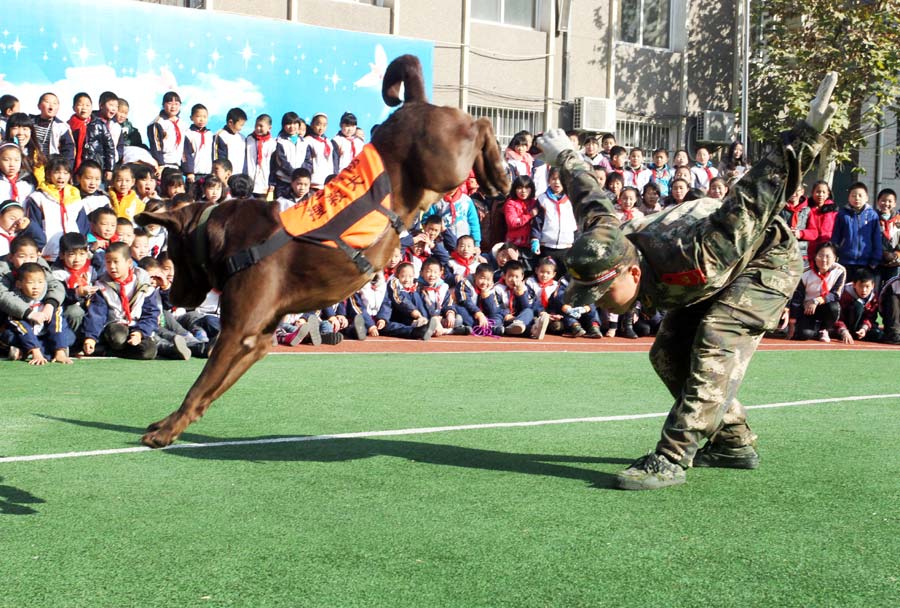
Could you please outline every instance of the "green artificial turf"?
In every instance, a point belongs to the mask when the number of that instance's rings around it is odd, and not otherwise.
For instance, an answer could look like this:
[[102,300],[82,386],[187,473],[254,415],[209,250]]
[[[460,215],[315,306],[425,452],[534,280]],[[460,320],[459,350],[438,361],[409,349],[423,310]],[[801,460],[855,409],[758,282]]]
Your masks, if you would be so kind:
[[[0,464],[0,607],[227,606],[751,606],[896,606],[900,594],[897,437],[900,433],[897,398],[750,411],[750,423],[759,435],[762,466],[758,471],[690,470],[686,486],[634,494],[610,489],[613,475],[655,444],[662,418],[599,422],[121,454]],[[662,412],[671,404],[643,354],[487,354],[479,355],[350,355],[330,357],[270,357],[257,365],[182,438],[199,442]],[[200,369],[200,363],[97,361],[38,369],[2,362],[3,397],[0,457],[135,446],[143,427],[174,409]],[[740,394],[745,405],[897,392],[895,352],[758,352]]]

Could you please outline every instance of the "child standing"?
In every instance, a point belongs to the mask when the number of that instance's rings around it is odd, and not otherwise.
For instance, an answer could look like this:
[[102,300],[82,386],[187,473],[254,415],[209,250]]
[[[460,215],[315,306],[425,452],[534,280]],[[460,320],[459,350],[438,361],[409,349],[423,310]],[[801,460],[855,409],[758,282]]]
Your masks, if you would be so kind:
[[572,205],[562,186],[558,168],[551,168],[548,172],[548,189],[537,198],[537,206],[538,212],[532,223],[532,239],[538,239],[537,255],[552,256],[560,267],[563,267],[565,255],[573,243],[577,226]]
[[[240,133],[247,120],[247,115],[240,107],[230,108],[226,116],[226,125],[215,134],[215,142],[214,161],[222,160],[231,162],[228,172],[243,173],[246,153],[245,140]],[[217,175],[226,184],[230,174],[226,177]]]
[[732,184],[740,180],[747,171],[749,167],[749,163],[744,152],[744,146],[739,140],[731,143],[718,168],[719,175],[723,177],[727,182]]
[[4,137],[6,130],[8,118],[13,114],[19,112],[20,104],[19,100],[14,95],[5,94],[0,97],[0,138]]
[[637,188],[631,187],[627,187],[622,190],[619,196],[616,215],[621,223],[636,219],[644,218],[644,214],[636,208],[639,196],[639,192]]
[[44,156],[59,154],[63,156],[69,161],[70,167],[74,167],[75,157],[75,143],[70,129],[67,124],[60,120],[57,116],[60,104],[57,96],[50,92],[46,92],[40,97],[38,105],[39,114],[32,117],[35,125],[35,135],[41,151]]
[[804,189],[801,183],[797,189],[787,200],[785,206],[780,213],[782,217],[786,220],[794,235],[798,237],[800,252],[804,262],[805,267],[809,267],[808,250],[808,242],[802,239],[803,233],[807,228],[809,223],[810,211],[804,192]]
[[98,121],[103,123],[110,135],[111,140],[113,144],[114,165],[120,161],[124,153],[124,139],[122,133],[122,128],[117,119],[118,107],[118,97],[112,92],[106,91],[101,94],[98,104],[98,110],[92,114],[92,122]]
[[357,134],[357,117],[352,113],[346,112],[341,116],[340,123],[340,132],[333,138],[332,142],[338,154],[338,171],[343,170],[361,151],[364,145],[364,141]]
[[813,258],[821,245],[831,240],[837,213],[837,207],[832,198],[832,192],[827,182],[823,181],[816,181],[813,186],[811,194],[808,200],[808,205],[810,209],[810,215],[806,229],[795,233],[795,237],[808,242],[807,249],[809,257]]
[[30,365],[46,365],[49,353],[53,353],[52,361],[65,364],[73,363],[68,355],[68,347],[72,345],[75,338],[62,315],[60,307],[56,302],[48,302],[45,271],[39,264],[32,262],[22,264],[18,269],[14,295],[23,300],[30,311],[39,311],[49,304],[52,310],[50,318],[45,321],[36,315],[31,319],[32,314],[21,320],[11,319],[7,321],[7,336],[10,346],[9,358],[13,360],[23,359],[29,356],[24,352],[31,353]]
[[876,205],[879,216],[879,221],[881,229],[882,245],[882,261],[877,270],[876,281],[876,290],[889,280],[900,273],[900,217],[896,212],[896,192],[891,189],[884,189],[878,193]]
[[660,198],[668,195],[669,184],[674,175],[668,164],[668,151],[662,148],[658,148],[653,153],[653,162],[648,166],[651,173],[649,183],[655,184],[658,189]]
[[457,187],[429,208],[424,214],[422,220],[426,221],[433,216],[440,217],[443,228],[443,239],[445,246],[448,250],[453,250],[459,237],[466,235],[470,235],[476,243],[481,242],[481,233],[477,210],[471,198],[463,192],[462,187]]
[[279,199],[291,197],[293,177],[296,170],[301,168],[306,158],[308,143],[300,133],[301,129],[301,120],[295,112],[286,112],[282,118],[282,128],[276,141],[276,150],[272,160],[271,170],[275,180],[275,197]]
[[718,176],[718,169],[711,163],[709,150],[702,146],[697,149],[695,156],[695,164],[690,169],[693,179],[691,187],[699,189],[705,193],[708,189],[712,179]]
[[161,111],[154,121],[147,126],[148,139],[151,152],[158,165],[172,167],[180,170],[185,157],[185,143],[184,130],[180,122],[181,97],[175,92],[170,90],[163,97]]
[[643,167],[643,151],[639,148],[632,148],[629,154],[628,160],[628,164],[625,168],[623,175],[626,187],[631,187],[636,188],[639,193],[646,184],[650,182],[652,175],[652,170]]
[[537,202],[534,197],[534,187],[532,179],[527,176],[519,176],[512,181],[511,193],[504,204],[504,215],[506,222],[507,230],[504,241],[528,250],[531,246],[531,229],[532,223],[539,212]]
[[837,246],[838,256],[846,268],[851,280],[855,280],[855,273],[862,268],[876,269],[882,258],[882,240],[878,214],[868,205],[868,188],[861,182],[856,182],[850,186],[848,197],[848,206],[841,209],[837,215],[832,240]]
[[30,196],[26,205],[26,211],[30,219],[41,227],[46,237],[46,242],[41,255],[50,262],[57,259],[59,252],[59,241],[63,234],[69,232],[79,232],[85,235],[89,230],[89,224],[83,207],[78,189],[70,184],[70,170],[68,160],[59,154],[49,159],[47,167],[48,179]]
[[310,132],[307,137],[309,145],[307,151],[307,155],[303,166],[310,171],[313,189],[317,190],[323,187],[328,177],[338,173],[338,154],[336,149],[324,135],[327,129],[328,121],[327,115],[323,113],[315,113],[310,123]]
[[154,359],[157,353],[157,346],[151,337],[157,325],[161,311],[153,295],[154,288],[147,272],[132,265],[129,247],[122,242],[111,244],[106,254],[105,271],[97,281],[98,292],[93,299],[84,322],[85,339],[83,348],[84,354],[89,356],[95,353],[99,341],[113,356],[136,359]]
[[270,176],[271,170],[272,158],[278,145],[271,135],[272,120],[268,114],[262,114],[256,119],[254,131],[246,140],[246,152],[245,165],[247,174],[253,179],[253,195],[270,200],[274,194],[275,184],[274,176]]
[[195,104],[191,109],[191,119],[192,123],[185,135],[186,140],[185,146],[183,170],[186,175],[187,180],[190,185],[201,183],[212,173],[212,167],[214,147],[213,134],[207,127],[208,121],[208,110],[203,104]]
[[[661,189],[659,184],[651,182],[644,187],[641,200],[637,207],[645,216],[662,210],[661,203]],[[669,189],[667,184],[666,188]]]
[[108,129],[102,121],[95,121],[92,117],[92,101],[88,93],[80,92],[73,97],[73,113],[68,122],[72,132],[75,143],[75,170],[77,170],[83,160],[93,160],[99,164],[103,172],[104,182],[109,183],[115,163],[116,146]]
[[518,134],[513,137],[504,153],[507,164],[507,170],[510,175],[511,179],[524,176],[525,177],[533,178],[534,163],[534,159],[528,151],[529,147],[528,139],[522,134]]

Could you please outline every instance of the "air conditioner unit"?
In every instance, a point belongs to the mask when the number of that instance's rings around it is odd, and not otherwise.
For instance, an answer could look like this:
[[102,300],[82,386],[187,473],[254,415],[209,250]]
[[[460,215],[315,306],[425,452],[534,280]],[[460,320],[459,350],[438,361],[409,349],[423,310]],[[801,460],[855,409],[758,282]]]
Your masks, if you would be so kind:
[[573,129],[613,133],[616,126],[616,108],[614,99],[591,97],[578,97],[574,99],[573,116]]
[[735,131],[736,117],[733,113],[714,111],[702,111],[697,117],[697,134],[696,139],[698,142],[713,143],[730,143],[733,139]]

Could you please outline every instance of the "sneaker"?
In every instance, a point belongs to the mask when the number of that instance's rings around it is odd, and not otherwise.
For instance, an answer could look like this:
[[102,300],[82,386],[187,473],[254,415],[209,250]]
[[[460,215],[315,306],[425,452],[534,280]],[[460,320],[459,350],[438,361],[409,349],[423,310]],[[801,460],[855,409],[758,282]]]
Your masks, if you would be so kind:
[[620,331],[621,337],[628,339],[637,339],[638,336],[633,329],[633,325],[625,325]]
[[424,341],[428,340],[440,330],[440,317],[433,317],[428,320],[427,325],[421,325],[414,328],[411,335],[415,339],[420,339]]
[[586,335],[587,338],[596,339],[602,339],[603,335],[601,330],[599,324],[592,324],[590,328],[587,330]]
[[550,315],[546,312],[541,312],[538,317],[533,323],[531,333],[531,338],[541,340],[545,337],[550,321]]
[[616,475],[618,488],[628,490],[643,490],[654,489],[683,484],[686,480],[685,470],[661,454],[653,452],[637,460],[627,469]]
[[172,340],[173,346],[176,353],[184,360],[188,360],[191,358],[192,354],[190,350],[184,337],[180,335],[175,335]]
[[414,320],[412,324],[413,327],[417,328],[425,326],[429,323],[429,318],[424,316],[420,316],[420,317]]
[[819,333],[818,337],[819,341],[826,343],[830,343],[831,340],[829,334],[827,330],[821,330]]
[[343,339],[343,335],[339,332],[330,332],[320,335],[321,344],[332,345],[336,345],[341,343]]
[[462,325],[456,327],[452,329],[451,334],[454,335],[462,335],[464,336],[472,334],[472,328],[466,325]]
[[312,323],[305,323],[300,325],[293,331],[285,333],[280,339],[280,343],[284,345],[294,347],[298,345],[309,335]]
[[207,332],[203,329],[199,327],[195,327],[191,332],[192,336],[199,342],[209,342],[209,338]]
[[719,446],[708,443],[695,454],[693,462],[693,467],[713,467],[743,469],[756,469],[759,465],[759,455],[751,444],[735,448],[726,446]]
[[22,353],[20,348],[15,346],[10,346],[8,353],[8,360],[13,361],[18,361],[22,359]]
[[577,338],[585,336],[587,332],[584,329],[580,324],[576,322],[577,323],[573,323],[571,330],[571,334],[573,338]]
[[526,329],[526,325],[520,320],[513,320],[507,327],[506,325],[505,333],[509,335],[521,335],[525,333]]
[[357,340],[362,341],[366,339],[367,335],[367,330],[365,320],[361,314],[357,314],[353,321],[353,326],[354,334]]

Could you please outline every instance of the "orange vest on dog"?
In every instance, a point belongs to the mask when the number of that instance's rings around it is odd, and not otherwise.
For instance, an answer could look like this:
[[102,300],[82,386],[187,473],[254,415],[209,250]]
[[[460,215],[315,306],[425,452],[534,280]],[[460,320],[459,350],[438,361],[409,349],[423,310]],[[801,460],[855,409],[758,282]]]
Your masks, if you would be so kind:
[[366,144],[358,156],[339,174],[311,197],[282,212],[280,218],[286,232],[293,237],[301,237],[305,240],[315,240],[326,246],[339,247],[334,239],[339,239],[354,249],[366,249],[390,226],[389,216],[377,208],[391,209],[391,184],[380,156],[371,144]]

